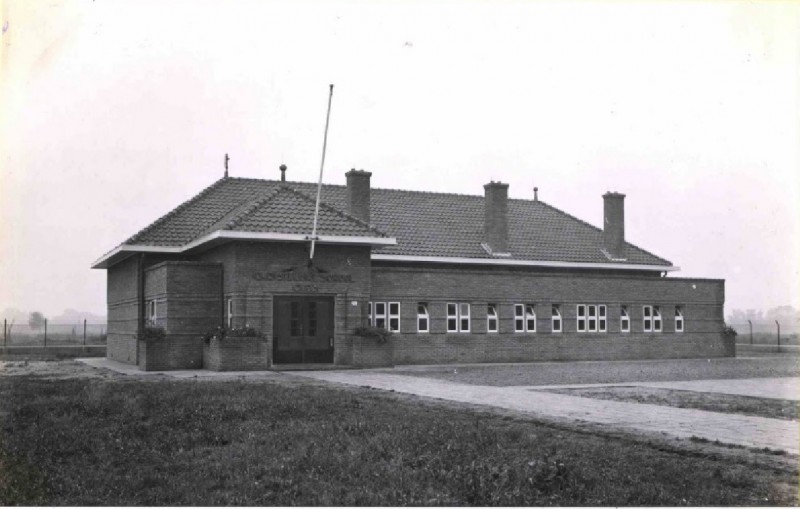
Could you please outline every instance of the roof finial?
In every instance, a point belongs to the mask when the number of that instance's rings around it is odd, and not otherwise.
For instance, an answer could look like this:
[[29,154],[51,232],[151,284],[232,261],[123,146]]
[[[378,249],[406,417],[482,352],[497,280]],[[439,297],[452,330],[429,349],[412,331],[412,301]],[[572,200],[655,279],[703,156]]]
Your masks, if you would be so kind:
[[279,168],[281,172],[281,181],[284,182],[285,180],[285,173],[287,169],[287,167],[285,164],[281,164],[279,167]]
[[538,201],[538,187],[534,187],[534,201]]
[[224,174],[224,178],[228,178],[228,163],[230,159],[228,153],[225,154],[224,164],[225,170]]

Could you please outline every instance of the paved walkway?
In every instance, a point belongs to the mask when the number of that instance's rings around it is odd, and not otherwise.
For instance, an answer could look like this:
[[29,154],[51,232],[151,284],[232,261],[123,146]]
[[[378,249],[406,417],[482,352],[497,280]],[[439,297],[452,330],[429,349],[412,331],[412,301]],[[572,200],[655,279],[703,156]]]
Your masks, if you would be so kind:
[[784,451],[796,455],[800,453],[800,422],[653,405],[602,400],[537,391],[527,387],[498,387],[462,384],[441,380],[373,372],[329,372],[305,372],[293,374],[320,380],[374,388],[428,397],[513,410],[541,417],[590,422],[624,430],[665,434],[681,438],[697,437],[725,443]]

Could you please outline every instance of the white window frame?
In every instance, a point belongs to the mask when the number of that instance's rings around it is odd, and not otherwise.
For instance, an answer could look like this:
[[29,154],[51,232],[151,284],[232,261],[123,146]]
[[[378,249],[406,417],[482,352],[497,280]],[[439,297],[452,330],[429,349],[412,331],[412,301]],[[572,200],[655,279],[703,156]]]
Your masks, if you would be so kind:
[[515,314],[514,320],[515,328],[515,333],[536,333],[536,321],[537,321],[534,304],[514,304]]
[[643,305],[643,332],[653,332],[653,307],[650,305]]
[[[373,302],[373,326],[377,328],[387,328],[388,324],[387,317],[388,313],[387,302]],[[379,305],[383,308],[383,312],[379,312]],[[383,320],[383,324],[379,324],[379,320]]]
[[[430,316],[428,308],[428,304],[425,302],[417,302],[417,333],[429,333],[430,329]],[[421,320],[424,320],[425,327],[421,327]]]
[[607,309],[606,305],[598,305],[598,332],[607,332]]
[[560,333],[564,331],[562,326],[563,322],[562,317],[560,310],[560,305],[556,304],[552,304],[551,309],[551,329],[553,333]]
[[[388,318],[386,322],[387,326],[387,330],[394,332],[400,332],[400,302],[388,302],[387,307],[387,312]],[[393,307],[395,308],[395,312],[393,312]]]
[[471,329],[470,303],[459,303],[459,332],[465,332],[469,333]]
[[630,317],[627,305],[622,305],[620,308],[620,331],[624,333],[630,333]]
[[499,317],[496,304],[490,303],[487,306],[487,333],[497,333],[499,330]]
[[577,304],[576,307],[576,328],[577,332],[587,332],[587,323],[586,304]]
[[[447,333],[459,332],[470,333],[470,303],[459,303],[447,302]],[[451,320],[455,320],[455,327],[451,328]],[[466,327],[463,326],[466,322]]]
[[233,303],[234,299],[232,297],[228,297],[226,303],[226,323],[228,328],[232,328],[234,315],[233,312]]
[[659,306],[653,305],[653,324],[654,332],[662,332],[662,318]]
[[584,332],[595,333],[599,332],[603,333],[607,332],[607,306],[603,304],[578,304],[576,307],[576,326],[577,332]]
[[684,318],[682,308],[682,306],[675,306],[675,333],[683,333],[685,329],[684,326]]
[[154,324],[157,318],[157,301],[154,299],[147,301],[147,319],[150,323]]

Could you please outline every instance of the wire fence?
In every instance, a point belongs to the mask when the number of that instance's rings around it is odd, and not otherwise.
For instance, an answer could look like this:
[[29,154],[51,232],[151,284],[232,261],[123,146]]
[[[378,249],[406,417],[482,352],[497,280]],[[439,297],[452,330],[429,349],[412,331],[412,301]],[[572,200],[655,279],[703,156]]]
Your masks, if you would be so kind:
[[16,323],[4,319],[3,324],[2,346],[6,347],[19,346],[50,346],[73,345],[105,345],[107,336],[107,323],[90,323],[85,320],[74,323],[53,323],[46,320],[40,325],[33,325],[26,323]]
[[766,345],[798,345],[798,333],[800,326],[797,321],[787,320],[751,320],[742,322],[733,322],[726,324],[732,327],[737,331],[737,343],[743,344]]

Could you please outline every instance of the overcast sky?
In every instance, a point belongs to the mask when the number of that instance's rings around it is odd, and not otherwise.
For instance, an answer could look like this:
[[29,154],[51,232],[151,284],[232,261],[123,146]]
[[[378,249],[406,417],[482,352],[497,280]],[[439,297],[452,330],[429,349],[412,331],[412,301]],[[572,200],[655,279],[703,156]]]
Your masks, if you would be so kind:
[[88,268],[94,260],[223,175],[223,155],[230,152],[232,176],[278,178],[280,163],[287,163],[289,180],[317,180],[329,82],[335,85],[324,182],[342,184],[350,167],[373,171],[372,186],[478,194],[490,179],[509,182],[511,198],[531,198],[536,185],[541,199],[595,225],[602,226],[602,193],[612,189],[626,194],[626,239],[681,266],[672,276],[726,278],[726,308],[768,308],[789,303],[800,308],[800,99],[800,2],[760,2],[310,2],[18,1],[2,2],[3,29],[0,59],[0,309],[11,306],[55,315],[67,307],[105,314],[105,271]]

